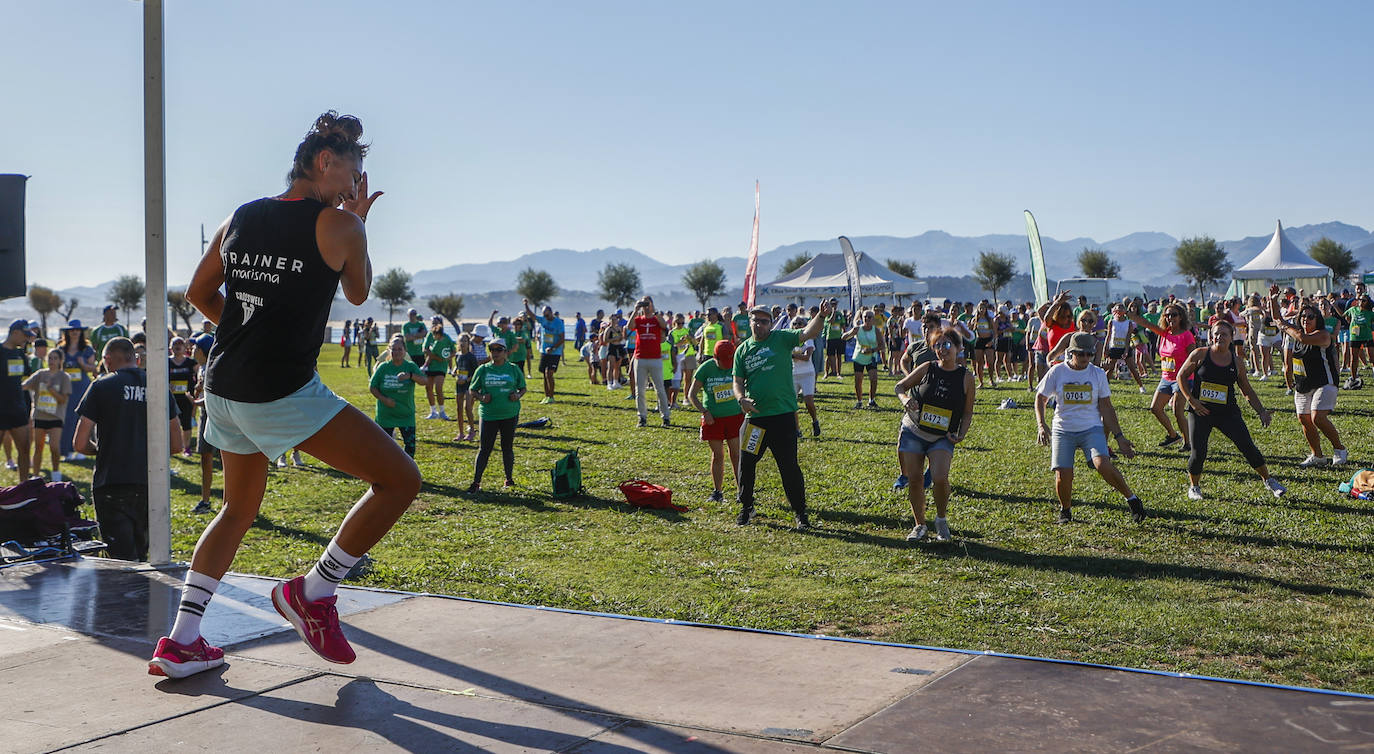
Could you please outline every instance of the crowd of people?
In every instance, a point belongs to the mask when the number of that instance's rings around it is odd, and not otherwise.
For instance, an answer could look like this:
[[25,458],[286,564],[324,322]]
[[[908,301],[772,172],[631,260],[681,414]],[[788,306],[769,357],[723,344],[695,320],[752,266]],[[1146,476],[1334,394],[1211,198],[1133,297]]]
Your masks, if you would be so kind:
[[[369,193],[358,119],[330,112],[320,116],[295,152],[286,192],[241,205],[217,230],[185,294],[206,319],[193,338],[170,336],[167,355],[147,354],[145,334],[127,332],[111,305],[95,329],[70,320],[52,345],[28,320],[13,321],[0,348],[0,429],[8,465],[21,480],[40,472],[46,443],[53,481],[62,479],[61,463],[96,455],[92,495],[111,554],[137,560],[147,556],[145,365],[150,357],[169,359],[168,433],[173,452],[200,452],[203,494],[197,513],[215,512],[195,547],[174,625],[149,662],[150,674],[183,677],[223,664],[223,653],[201,637],[200,621],[263,501],[268,468],[302,452],[369,484],[309,572],[274,587],[273,604],[314,652],[334,663],[350,663],[355,656],[338,623],[334,588],[406,511],[421,487],[416,455],[417,387],[424,386],[430,421],[457,421],[456,443],[478,441],[469,493],[477,493],[499,438],[505,486],[514,486],[514,438],[532,369],[540,374],[541,405],[559,400],[557,373],[569,351],[564,321],[551,307],[531,308],[450,332],[439,315],[426,322],[413,308],[382,354],[380,324],[371,319],[344,323],[340,368],[364,367],[375,406],[370,417],[328,390],[316,371],[327,318],[338,289],[354,306],[365,302],[372,283],[364,222],[381,192]],[[1272,416],[1249,382],[1282,374],[1310,452],[1300,466],[1341,465],[1348,455],[1331,417],[1340,390],[1361,388],[1363,366],[1374,368],[1374,307],[1362,283],[1351,293],[1309,295],[1290,289],[1203,303],[1175,298],[1094,303],[1065,291],[1044,304],[936,301],[842,311],[833,297],[812,305],[712,307],[690,313],[659,310],[647,295],[630,308],[575,317],[572,350],[586,364],[588,383],[634,396],[639,427],[647,427],[650,397],[664,426],[672,426],[674,407],[693,409],[709,454],[710,500],[724,502],[727,458],[735,484],[739,526],[754,521],[757,465],[771,451],[798,531],[813,527],[798,450],[805,408],[813,437],[823,434],[814,399],[817,380],[852,380],[855,411],[879,409],[879,372],[895,377],[892,408],[898,412],[895,489],[906,491],[914,523],[906,539],[949,541],[952,458],[972,428],[979,391],[1021,382],[1033,393],[1037,440],[1049,450],[1061,524],[1072,522],[1074,468],[1079,453],[1121,497],[1134,522],[1149,515],[1114,459],[1136,455],[1112,405],[1113,382],[1147,392],[1146,375],[1159,370],[1150,409],[1164,432],[1158,446],[1186,450],[1186,494],[1199,500],[1212,429],[1230,439],[1273,496],[1285,494],[1243,421],[1238,393],[1268,426]],[[216,456],[223,467],[224,504],[214,512],[208,495]],[[927,487],[935,499],[934,521],[927,520]],[[272,370],[259,368],[263,353],[273,353]]]

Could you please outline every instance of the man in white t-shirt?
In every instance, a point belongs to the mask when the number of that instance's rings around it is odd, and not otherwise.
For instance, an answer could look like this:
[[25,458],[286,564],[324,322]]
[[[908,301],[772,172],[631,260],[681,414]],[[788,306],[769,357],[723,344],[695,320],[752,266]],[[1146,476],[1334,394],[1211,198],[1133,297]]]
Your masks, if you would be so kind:
[[[1091,333],[1075,333],[1070,336],[1066,360],[1051,367],[1037,387],[1035,410],[1038,428],[1038,443],[1052,447],[1051,467],[1055,474],[1056,493],[1060,503],[1059,523],[1071,523],[1072,486],[1076,453],[1081,449],[1104,481],[1125,497],[1133,521],[1142,522],[1146,515],[1142,502],[1131,490],[1120,472],[1111,461],[1104,428],[1111,431],[1125,457],[1129,459],[1135,456],[1132,445],[1121,430],[1117,415],[1110,399],[1111,391],[1104,371],[1090,362],[1096,351],[1096,339]],[[1046,422],[1047,403],[1052,397],[1056,402],[1052,429]]]

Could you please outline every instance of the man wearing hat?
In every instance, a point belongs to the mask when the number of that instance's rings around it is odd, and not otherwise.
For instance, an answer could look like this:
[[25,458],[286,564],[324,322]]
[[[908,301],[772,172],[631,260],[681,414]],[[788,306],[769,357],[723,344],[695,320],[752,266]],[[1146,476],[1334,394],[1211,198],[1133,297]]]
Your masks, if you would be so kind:
[[117,321],[118,307],[114,304],[107,304],[102,311],[103,323],[89,331],[89,340],[97,355],[103,355],[105,344],[116,337],[130,337],[127,329]]
[[0,436],[10,436],[14,441],[18,455],[17,469],[20,483],[30,477],[30,413],[27,395],[22,386],[23,381],[33,372],[25,350],[29,340],[33,335],[30,322],[23,319],[16,319],[10,323],[6,338],[0,344]]
[[757,306],[749,311],[749,335],[739,346],[734,356],[733,370],[733,392],[747,418],[742,430],[738,499],[742,507],[736,523],[747,525],[754,516],[754,488],[757,466],[765,451],[771,450],[778,467],[786,497],[795,514],[795,525],[798,530],[807,530],[811,525],[807,515],[804,477],[798,462],[797,445],[798,428],[796,414],[798,408],[792,372],[792,351],[800,344],[816,337],[833,310],[831,302],[824,302],[805,329],[772,330],[772,313],[767,307]]
[[408,321],[402,325],[402,333],[408,357],[417,365],[423,366],[425,361],[423,345],[428,333],[428,329],[415,308],[409,308],[408,313]]
[[[1035,410],[1038,428],[1038,443],[1052,447],[1051,467],[1055,475],[1055,488],[1060,504],[1059,523],[1072,523],[1072,487],[1076,454],[1081,450],[1102,478],[1125,498],[1132,519],[1138,523],[1146,517],[1142,502],[1131,490],[1123,476],[1110,459],[1105,431],[1109,430],[1117,441],[1123,455],[1130,460],[1135,454],[1132,445],[1123,433],[1110,397],[1111,392],[1105,371],[1091,363],[1097,347],[1097,339],[1090,333],[1077,332],[1070,335],[1066,360],[1051,367],[1037,387]],[[1046,423],[1045,411],[1051,397],[1057,402],[1052,427]]]

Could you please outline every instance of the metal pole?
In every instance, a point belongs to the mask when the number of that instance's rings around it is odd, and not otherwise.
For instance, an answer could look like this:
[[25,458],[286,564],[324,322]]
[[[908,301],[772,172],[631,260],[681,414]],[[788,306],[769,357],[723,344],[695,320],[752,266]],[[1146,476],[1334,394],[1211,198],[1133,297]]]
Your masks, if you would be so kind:
[[147,449],[149,536],[149,561],[154,564],[170,563],[169,400],[167,321],[165,211],[164,24],[163,0],[143,0],[144,40],[144,110],[146,303]]

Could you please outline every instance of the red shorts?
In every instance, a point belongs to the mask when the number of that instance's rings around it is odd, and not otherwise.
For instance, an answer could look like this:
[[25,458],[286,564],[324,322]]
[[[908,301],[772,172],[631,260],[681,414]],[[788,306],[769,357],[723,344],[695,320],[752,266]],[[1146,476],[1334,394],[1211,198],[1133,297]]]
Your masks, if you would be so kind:
[[745,414],[741,413],[733,416],[715,417],[713,423],[708,425],[702,419],[700,434],[700,439],[704,441],[717,440],[725,440],[731,437],[739,437],[740,430],[745,418]]

